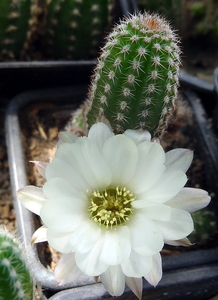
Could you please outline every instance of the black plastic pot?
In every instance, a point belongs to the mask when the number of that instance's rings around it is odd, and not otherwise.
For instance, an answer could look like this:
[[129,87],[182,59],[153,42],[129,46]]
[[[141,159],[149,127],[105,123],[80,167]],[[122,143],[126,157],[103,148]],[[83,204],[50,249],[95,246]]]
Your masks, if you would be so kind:
[[[213,115],[217,100],[216,91],[216,87],[215,89],[216,83],[216,76],[214,76],[214,82],[209,82],[207,81],[191,75],[186,72],[182,71],[181,70],[180,77],[180,84],[183,89],[187,89],[192,90],[198,95],[203,107],[207,114],[207,117],[211,118]],[[216,75],[216,70],[215,73]]]
[[90,80],[89,78],[95,64],[95,61],[50,61],[46,62],[20,62],[0,63],[0,76],[1,80],[0,87],[0,97],[10,99],[22,92],[35,89],[51,88],[56,87],[60,87],[79,84],[88,84]]
[[[43,102],[54,102],[61,106],[63,103],[71,103],[77,106],[85,99],[87,86],[79,86],[77,87],[72,87],[34,91],[21,94],[15,97],[10,103],[7,110],[5,126],[6,130],[8,154],[11,182],[19,236],[20,236],[30,262],[36,281],[42,288],[44,292],[44,299],[71,300],[69,299],[80,300],[108,299],[111,296],[106,292],[101,283],[96,284],[92,278],[86,276],[82,276],[70,285],[58,286],[52,273],[43,266],[41,262],[41,258],[40,245],[34,246],[30,246],[31,237],[35,229],[33,214],[26,210],[19,202],[16,195],[16,191],[28,184],[25,164],[26,164],[23,146],[21,136],[21,131],[18,113],[29,104]],[[162,279],[156,288],[151,287],[148,283],[144,282],[143,293],[143,299],[151,300],[166,299],[206,299],[218,293],[218,249],[210,249],[208,250],[199,250],[180,254],[167,257],[163,257],[163,266],[164,274]],[[217,159],[218,149],[214,139],[214,134],[208,127],[204,109],[199,100],[198,96],[193,91],[185,90],[185,94],[191,105],[194,109],[194,113],[196,118],[195,134],[198,141],[199,148],[209,167],[205,171],[209,184],[209,189],[215,193],[218,192],[217,184],[218,182],[218,163]],[[126,289],[124,295],[118,299],[133,299],[134,297],[131,291]]]

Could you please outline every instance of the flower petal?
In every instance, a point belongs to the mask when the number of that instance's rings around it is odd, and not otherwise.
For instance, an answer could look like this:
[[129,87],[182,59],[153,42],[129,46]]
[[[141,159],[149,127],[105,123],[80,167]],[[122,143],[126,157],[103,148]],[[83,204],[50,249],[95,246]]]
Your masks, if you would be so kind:
[[75,253],[69,253],[67,254],[63,254],[61,258],[55,268],[54,274],[57,281],[60,285],[64,284],[71,283],[76,279],[82,274],[82,272],[78,267],[75,260]]
[[100,151],[101,152],[105,141],[111,137],[114,136],[113,132],[103,123],[100,122],[95,124],[90,128],[88,135],[88,139],[89,137],[98,147]]
[[75,207],[79,207],[82,203],[86,203],[87,201],[87,196],[84,190],[84,193],[76,190],[73,186],[72,184],[62,178],[55,177],[46,182],[43,187],[43,192],[47,199],[51,199],[60,203],[67,205],[75,205]]
[[47,227],[45,227],[44,225],[42,226],[35,231],[31,239],[31,244],[42,242],[48,241],[47,240]]
[[33,186],[25,186],[27,187],[18,190],[17,193],[18,198],[25,207],[34,213],[38,215],[40,214],[40,211],[42,206],[47,200],[47,199],[44,194],[42,188],[40,188]]
[[33,163],[34,163],[37,170],[41,175],[45,180],[46,178],[45,172],[47,165],[48,167],[48,163],[39,161],[29,161]]
[[98,239],[100,238],[101,234],[101,228],[94,222],[90,220],[87,220],[84,222],[72,232],[70,236],[69,243],[72,247],[73,251],[84,253],[90,251],[94,246]]
[[188,238],[185,238],[175,241],[164,240],[165,244],[171,245],[174,246],[183,246],[187,247],[193,245]]
[[133,292],[138,298],[140,300],[141,300],[142,296],[142,291],[143,287],[142,278],[137,278],[127,277],[126,275],[125,280],[126,284]]
[[[153,220],[157,220],[166,221],[170,220],[171,213],[171,209],[169,206],[161,204],[157,204],[153,203],[153,205],[146,206],[146,201],[138,201],[136,204],[138,203],[140,204],[143,202],[145,203],[145,206],[139,210],[147,219]],[[133,202],[132,206],[135,207]]]
[[51,180],[53,178],[60,177],[71,184],[74,189],[78,191],[85,191],[90,189],[90,187],[86,181],[81,175],[76,172],[74,168],[73,168],[63,160],[60,159],[56,157],[51,161],[53,162],[49,164],[46,169],[46,176],[47,180]]
[[151,285],[156,286],[161,279],[162,277],[162,262],[161,257],[159,253],[158,253],[152,257],[153,263],[152,262],[152,267],[149,273],[144,275],[144,277]]
[[125,135],[132,139],[136,144],[137,145],[145,141],[146,141],[150,142],[151,140],[151,134],[147,131],[145,130],[141,131],[131,130],[129,129],[125,131],[124,134]]
[[112,173],[112,178],[111,185],[117,186],[122,185],[120,186],[125,186],[127,182],[131,179],[135,171],[137,159],[138,159],[138,153],[137,148],[134,142],[129,138],[124,135],[115,135],[106,141],[103,146],[102,155],[107,164],[110,168]]
[[[54,201],[47,201],[43,206],[41,210],[40,215],[45,225],[49,228],[51,228],[56,231],[60,233],[68,233],[73,231],[85,221],[87,217],[83,212],[84,211],[75,211],[76,207],[73,210],[73,205],[70,205],[70,202],[67,206],[60,204],[62,203],[54,203]],[[66,199],[65,200],[69,202],[70,198]]]
[[74,134],[70,132],[60,132],[58,135],[59,139],[58,144],[58,148],[61,144],[66,143],[75,143],[78,138],[79,137]]
[[142,255],[152,255],[158,252],[162,249],[163,245],[163,239],[161,233],[159,229],[152,220],[148,220],[140,213],[135,213],[134,218],[130,218],[132,219],[128,223],[131,235],[131,241],[132,249],[133,249],[138,253]]
[[193,221],[190,214],[184,210],[172,208],[171,211],[171,216],[170,220],[166,222],[162,221],[155,221],[155,222],[159,227],[159,228],[162,233],[164,240],[178,240],[182,239],[192,232],[194,228],[193,223]]
[[140,194],[144,192],[150,188],[158,180],[165,170],[164,161],[165,163],[165,154],[162,147],[158,143],[144,142],[138,146],[138,159],[135,172],[133,176],[128,184],[128,188],[134,193]]
[[67,182],[60,178],[54,178],[45,183],[43,187],[44,194],[50,199],[42,206],[40,213],[42,219],[46,226],[52,228],[58,232],[71,232],[76,229],[79,225],[87,219],[88,212],[88,208],[87,197],[82,193],[75,191],[73,187]]
[[194,212],[207,206],[209,203],[211,199],[207,192],[201,189],[191,188],[183,188],[177,195],[170,200],[165,203],[165,204],[175,208],[182,209],[187,211],[190,213]]
[[48,242],[50,245],[52,247],[57,251],[64,253],[67,253],[72,252],[72,248],[69,244],[69,240],[70,234],[68,233],[59,233],[56,231],[51,230],[53,229],[48,228],[47,231],[47,238]]
[[128,258],[130,254],[131,250],[130,239],[130,235],[129,228],[126,226],[120,226],[122,227],[117,227],[116,230],[108,230],[105,232],[104,241],[101,252],[99,258],[99,260],[109,265],[117,265]]
[[119,296],[122,294],[123,294],[125,286],[125,277],[122,271],[120,266],[110,266],[105,272],[100,275],[100,278],[106,290],[113,296]]
[[154,186],[152,186],[149,190],[142,194],[137,197],[143,199],[144,199],[148,201],[153,201],[157,203],[164,203],[169,200],[173,197],[178,194],[185,184],[187,180],[187,178],[185,174],[181,171],[174,171],[170,172],[165,172],[157,181]]
[[98,276],[104,272],[105,272],[108,267],[108,264],[104,263],[98,259],[103,245],[104,239],[103,234],[97,241],[94,246],[90,251],[85,253],[81,253],[77,252],[75,256],[76,262],[79,268],[86,274],[90,276]]
[[65,143],[60,146],[56,153],[56,156],[72,167],[81,177],[85,179],[89,186],[90,186],[94,189],[99,189],[99,190],[103,189],[111,183],[111,173],[109,168],[103,159],[96,144],[86,137],[81,137],[73,144],[69,144]]
[[193,159],[193,151],[186,149],[174,149],[172,150],[167,152],[166,155],[166,163],[167,169],[168,171],[177,170],[181,170],[184,172],[186,172],[190,166]]
[[150,255],[144,256],[140,255],[133,250],[132,251],[130,257],[125,261],[122,264],[121,262],[121,267],[124,274],[129,277],[142,277],[144,274],[149,272],[152,266],[152,256]]

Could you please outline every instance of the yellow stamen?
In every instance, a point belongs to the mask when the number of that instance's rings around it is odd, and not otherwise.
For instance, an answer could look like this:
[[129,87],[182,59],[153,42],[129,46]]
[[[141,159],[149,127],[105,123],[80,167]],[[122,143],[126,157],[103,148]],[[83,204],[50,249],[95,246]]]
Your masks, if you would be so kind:
[[102,191],[94,190],[90,199],[91,204],[88,210],[90,212],[90,216],[92,220],[107,228],[107,229],[116,226],[125,224],[129,219],[130,215],[133,214],[133,208],[131,204],[135,199],[135,196],[125,187],[121,187],[117,186],[116,188],[109,188]]

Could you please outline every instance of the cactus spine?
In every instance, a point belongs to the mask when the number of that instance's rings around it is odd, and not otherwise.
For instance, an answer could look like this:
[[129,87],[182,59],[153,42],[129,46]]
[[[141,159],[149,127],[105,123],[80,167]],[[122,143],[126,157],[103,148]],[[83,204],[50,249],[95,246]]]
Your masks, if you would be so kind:
[[7,300],[11,299],[16,300],[32,300],[34,288],[33,287],[33,281],[26,264],[22,250],[18,242],[14,239],[13,235],[8,232],[4,229],[0,227],[0,300]]
[[146,13],[129,17],[116,26],[112,32],[108,37],[97,65],[90,89],[88,99],[85,103],[82,109],[85,121],[89,127],[98,120],[108,119],[115,133],[120,133],[127,129],[145,129],[150,131],[152,135],[159,136],[165,128],[173,109],[175,97],[177,96],[178,76],[180,61],[179,55],[180,51],[178,44],[178,39],[165,20],[156,15],[151,15]]
[[109,15],[111,0],[101,1],[103,0],[63,0],[51,0],[48,4],[45,39],[47,42],[47,47],[50,57],[58,59],[64,58],[67,59],[81,59],[88,58],[94,54],[96,54],[103,34],[108,24]]

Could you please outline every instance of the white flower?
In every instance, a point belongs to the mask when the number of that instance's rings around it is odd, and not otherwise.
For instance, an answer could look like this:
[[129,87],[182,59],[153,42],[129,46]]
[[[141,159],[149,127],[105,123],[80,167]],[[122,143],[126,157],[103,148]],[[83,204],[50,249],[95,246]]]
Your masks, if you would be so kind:
[[33,237],[33,242],[39,242],[47,240],[52,247],[64,254],[56,268],[55,274],[60,284],[72,281],[83,272],[91,276],[99,276],[106,289],[113,295],[122,295],[126,283],[140,299],[142,291],[142,277],[155,286],[161,278],[162,274],[161,258],[159,253],[165,243],[176,245],[187,245],[189,240],[185,237],[193,231],[193,223],[190,213],[206,206],[211,199],[206,192],[200,189],[183,188],[187,180],[185,173],[190,165],[193,157],[192,150],[178,149],[165,153],[159,143],[150,141],[150,136],[148,132],[139,133],[128,129],[124,134],[114,135],[104,123],[97,123],[91,128],[87,137],[77,137],[71,133],[61,133],[56,155],[51,164],[35,162],[38,169],[47,181],[42,189],[30,185],[18,191],[18,195],[24,206],[40,216],[45,225],[36,231]]

